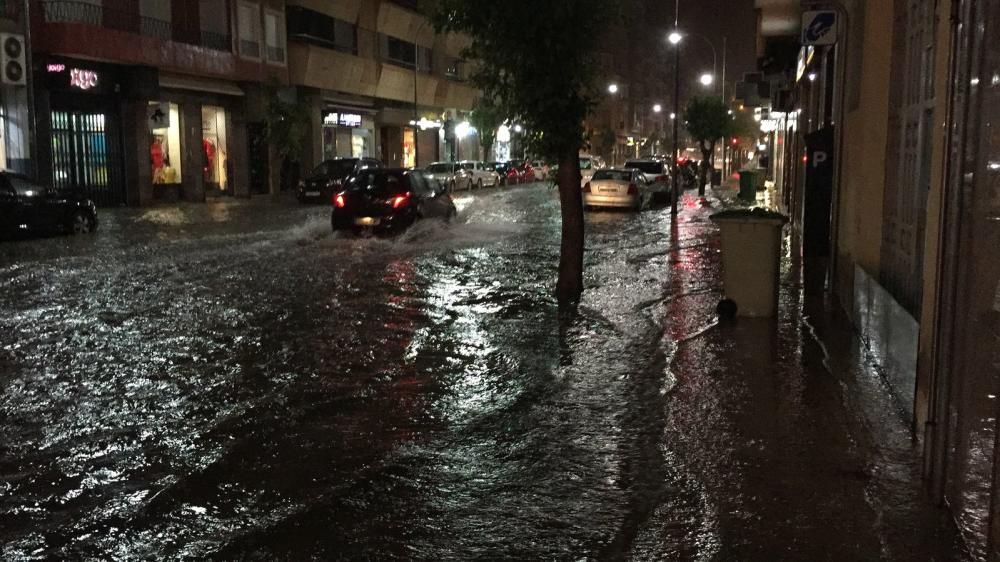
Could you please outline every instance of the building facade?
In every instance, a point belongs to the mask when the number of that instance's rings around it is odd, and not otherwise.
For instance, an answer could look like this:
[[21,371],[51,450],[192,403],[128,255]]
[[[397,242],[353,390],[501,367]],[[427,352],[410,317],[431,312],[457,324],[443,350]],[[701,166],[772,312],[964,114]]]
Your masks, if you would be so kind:
[[[794,233],[803,239],[802,258],[824,264],[827,288],[837,296],[885,378],[922,449],[930,499],[950,510],[974,560],[1000,560],[1000,462],[997,445],[1000,384],[1000,263],[995,249],[1000,241],[1000,139],[995,131],[1000,109],[1000,0],[910,0],[890,2],[845,1],[819,6],[838,13],[837,43],[829,46],[801,46],[797,60],[772,74],[781,92],[765,103],[785,157],[778,185],[786,211],[792,215]],[[798,40],[799,2],[759,2],[761,18],[760,52],[762,64],[778,41]]]
[[265,188],[253,161],[268,159],[258,136],[262,134],[264,84],[270,81],[287,84],[287,50],[284,39],[284,3],[280,1],[216,0],[90,0],[86,1],[36,0],[30,4],[38,176],[41,182],[86,193],[101,205],[143,205],[162,200],[202,201],[218,195],[248,196]]
[[466,121],[479,93],[466,82],[468,73],[461,56],[468,39],[457,35],[438,35],[428,18],[419,12],[414,2],[340,0],[334,2],[311,0],[289,0],[287,5],[290,77],[298,99],[309,108],[310,130],[303,164],[307,169],[328,158],[368,156],[379,158],[388,166],[424,166],[434,161],[478,158],[481,153],[475,135],[465,134],[469,128],[458,126]]

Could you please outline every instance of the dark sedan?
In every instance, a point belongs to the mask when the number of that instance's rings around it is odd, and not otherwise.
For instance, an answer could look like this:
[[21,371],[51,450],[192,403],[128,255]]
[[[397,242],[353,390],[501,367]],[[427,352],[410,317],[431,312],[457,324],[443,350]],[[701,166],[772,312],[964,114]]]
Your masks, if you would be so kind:
[[36,184],[23,176],[6,172],[0,172],[0,236],[14,236],[24,232],[41,233],[54,233],[61,232],[75,234],[91,233],[97,229],[98,221],[95,204],[90,200],[70,191],[59,191]]
[[362,170],[382,167],[381,161],[370,158],[335,158],[323,162],[312,171],[308,177],[300,182],[298,188],[298,200],[303,203],[309,202],[322,203],[330,201],[333,194],[339,192],[353,176]]
[[397,233],[403,231],[418,220],[425,218],[437,218],[449,220],[456,215],[456,209],[450,194],[444,184],[426,178],[421,171],[400,169],[371,169],[361,171],[347,184],[345,189],[335,194],[332,199],[333,207],[331,221],[333,230],[349,230],[359,233],[369,231],[377,233]]

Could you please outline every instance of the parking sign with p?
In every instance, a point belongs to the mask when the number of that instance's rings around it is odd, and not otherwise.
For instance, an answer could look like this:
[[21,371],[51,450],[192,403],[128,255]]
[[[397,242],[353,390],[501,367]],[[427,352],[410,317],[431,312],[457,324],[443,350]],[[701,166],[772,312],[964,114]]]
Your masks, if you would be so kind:
[[808,11],[803,13],[802,18],[802,45],[807,46],[832,45],[837,43],[838,30],[837,25],[838,21],[837,12],[833,11],[825,10],[823,11]]

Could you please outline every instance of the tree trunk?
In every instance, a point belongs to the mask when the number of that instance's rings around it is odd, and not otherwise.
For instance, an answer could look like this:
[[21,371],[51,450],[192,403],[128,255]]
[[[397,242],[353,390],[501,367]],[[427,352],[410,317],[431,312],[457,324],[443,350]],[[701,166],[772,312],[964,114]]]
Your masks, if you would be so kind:
[[561,304],[577,301],[583,290],[583,272],[584,226],[581,183],[578,150],[574,149],[565,153],[560,159],[557,179],[561,206],[562,228],[561,251],[556,295]]
[[700,145],[703,158],[700,168],[698,192],[698,196],[704,196],[706,191],[706,182],[710,164],[711,154],[703,141]]

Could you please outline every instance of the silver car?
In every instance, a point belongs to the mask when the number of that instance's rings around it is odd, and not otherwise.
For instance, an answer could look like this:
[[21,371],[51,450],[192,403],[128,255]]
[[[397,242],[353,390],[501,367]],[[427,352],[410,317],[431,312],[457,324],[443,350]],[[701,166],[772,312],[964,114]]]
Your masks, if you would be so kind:
[[583,188],[583,203],[585,208],[621,208],[637,210],[641,210],[649,199],[649,186],[642,172],[634,169],[610,168],[596,171],[591,179]]
[[475,161],[465,160],[457,163],[470,177],[470,187],[480,188],[487,187],[495,187],[499,185],[500,179],[496,171],[481,161]]
[[424,171],[424,176],[438,181],[452,192],[458,189],[464,189],[471,190],[473,185],[472,175],[462,169],[459,164],[451,162],[436,162],[428,166]]

